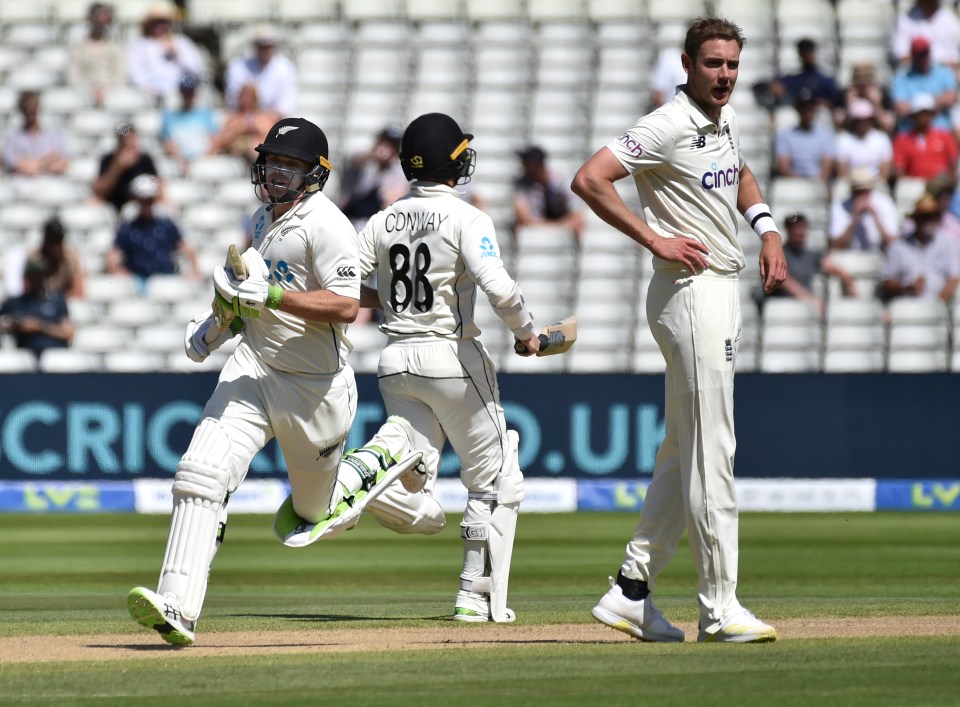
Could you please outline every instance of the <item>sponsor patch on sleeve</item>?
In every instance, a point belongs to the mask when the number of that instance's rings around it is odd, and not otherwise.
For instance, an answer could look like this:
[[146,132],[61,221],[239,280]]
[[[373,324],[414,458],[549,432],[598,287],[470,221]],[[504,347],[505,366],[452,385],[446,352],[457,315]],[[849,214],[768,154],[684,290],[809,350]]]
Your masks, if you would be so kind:
[[481,258],[498,257],[497,249],[489,237],[485,237],[480,241]]
[[640,158],[643,154],[643,149],[638,140],[629,133],[624,133],[617,141],[629,152],[636,157]]
[[350,264],[341,264],[336,267],[335,271],[337,280],[340,281],[349,281],[357,279],[357,266]]

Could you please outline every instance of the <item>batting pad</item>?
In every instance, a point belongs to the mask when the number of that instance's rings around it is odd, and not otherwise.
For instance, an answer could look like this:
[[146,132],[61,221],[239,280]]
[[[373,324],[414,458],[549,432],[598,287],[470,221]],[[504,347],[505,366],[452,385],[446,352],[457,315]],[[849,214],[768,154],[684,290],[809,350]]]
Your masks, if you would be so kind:
[[310,523],[298,515],[294,510],[292,496],[288,496],[274,517],[274,534],[287,547],[304,547],[322,539],[329,539],[341,534],[355,526],[366,506],[380,495],[405,472],[419,464],[423,456],[423,452],[417,451],[385,470],[379,471],[376,483],[367,491],[360,491],[349,500],[345,499],[340,502],[330,516],[316,523]]

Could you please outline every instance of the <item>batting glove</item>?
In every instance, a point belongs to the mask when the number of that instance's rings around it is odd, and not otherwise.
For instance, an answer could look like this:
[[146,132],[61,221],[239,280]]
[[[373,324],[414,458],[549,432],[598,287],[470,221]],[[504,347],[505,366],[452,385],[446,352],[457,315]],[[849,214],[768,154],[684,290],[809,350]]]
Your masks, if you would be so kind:
[[241,282],[237,288],[237,295],[234,299],[237,314],[242,317],[257,318],[264,306],[270,309],[278,309],[283,298],[284,289],[275,285],[269,285],[265,279],[251,277]]

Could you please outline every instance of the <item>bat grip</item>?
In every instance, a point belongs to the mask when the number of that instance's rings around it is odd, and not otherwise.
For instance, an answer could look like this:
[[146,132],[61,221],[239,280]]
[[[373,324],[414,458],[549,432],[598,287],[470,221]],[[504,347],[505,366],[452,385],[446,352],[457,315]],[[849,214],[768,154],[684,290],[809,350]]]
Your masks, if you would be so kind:
[[[549,346],[549,340],[547,336],[541,333],[538,337],[540,343],[540,347],[539,351],[542,352],[546,351]],[[529,351],[522,341],[515,341],[514,351],[519,354],[527,353]]]

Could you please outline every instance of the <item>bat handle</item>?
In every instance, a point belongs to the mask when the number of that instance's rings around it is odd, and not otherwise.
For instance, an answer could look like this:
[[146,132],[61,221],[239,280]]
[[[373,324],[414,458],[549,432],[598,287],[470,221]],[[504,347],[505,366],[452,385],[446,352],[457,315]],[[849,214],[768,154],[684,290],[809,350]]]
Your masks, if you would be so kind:
[[[540,343],[540,347],[539,351],[542,352],[546,351],[549,346],[549,338],[541,333],[538,337]],[[514,351],[519,354],[527,353],[529,351],[522,341],[515,341]]]

